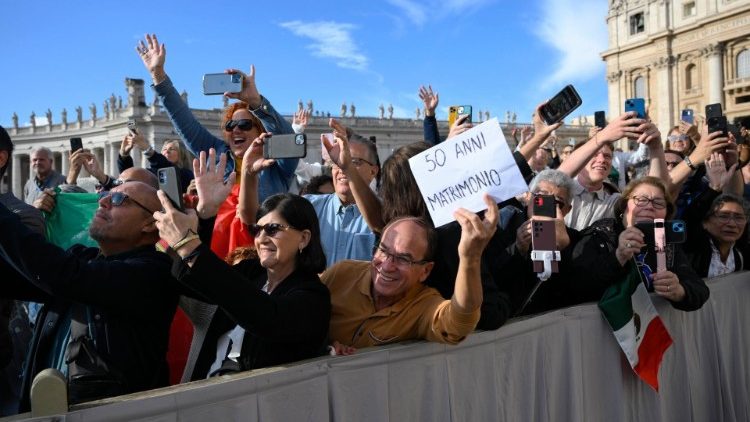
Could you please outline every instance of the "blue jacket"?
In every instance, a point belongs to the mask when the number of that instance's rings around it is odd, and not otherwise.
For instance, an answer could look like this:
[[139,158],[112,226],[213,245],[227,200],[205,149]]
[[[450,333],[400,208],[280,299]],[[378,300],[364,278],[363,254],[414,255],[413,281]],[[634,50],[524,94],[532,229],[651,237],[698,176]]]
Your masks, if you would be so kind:
[[[228,157],[225,178],[235,169],[235,160],[228,145],[221,139],[212,134],[199,123],[168,78],[154,86],[155,90],[167,113],[177,133],[191,152],[197,157],[201,151],[207,151],[213,147],[220,154],[225,153]],[[298,159],[278,159],[275,164],[260,173],[259,186],[259,199],[261,203],[268,197],[274,194],[287,192],[298,163]],[[292,127],[272,106],[265,97],[261,97],[262,102],[260,107],[253,112],[262,122],[266,131],[275,134],[284,134],[293,133]]]

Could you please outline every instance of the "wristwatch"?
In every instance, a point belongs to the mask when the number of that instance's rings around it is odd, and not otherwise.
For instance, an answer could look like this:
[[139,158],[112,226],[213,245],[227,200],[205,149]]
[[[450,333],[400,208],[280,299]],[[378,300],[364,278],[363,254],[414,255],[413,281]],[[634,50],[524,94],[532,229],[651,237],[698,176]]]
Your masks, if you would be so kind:
[[684,161],[688,167],[692,170],[697,170],[697,166],[694,165],[690,159],[689,156],[685,156]]

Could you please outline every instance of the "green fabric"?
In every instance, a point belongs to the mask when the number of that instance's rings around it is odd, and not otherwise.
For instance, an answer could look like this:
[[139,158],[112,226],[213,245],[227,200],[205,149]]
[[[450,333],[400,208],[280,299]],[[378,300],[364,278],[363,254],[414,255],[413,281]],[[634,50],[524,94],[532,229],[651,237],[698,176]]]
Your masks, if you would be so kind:
[[633,311],[631,297],[637,286],[641,281],[640,274],[634,260],[631,260],[628,265],[630,270],[621,282],[611,285],[604,293],[598,305],[614,332],[618,330],[627,324],[633,316]]
[[56,204],[52,213],[46,213],[46,232],[48,240],[61,248],[66,249],[75,244],[80,244],[96,248],[96,243],[88,234],[89,225],[98,207],[98,195],[87,193],[63,193],[56,189]]

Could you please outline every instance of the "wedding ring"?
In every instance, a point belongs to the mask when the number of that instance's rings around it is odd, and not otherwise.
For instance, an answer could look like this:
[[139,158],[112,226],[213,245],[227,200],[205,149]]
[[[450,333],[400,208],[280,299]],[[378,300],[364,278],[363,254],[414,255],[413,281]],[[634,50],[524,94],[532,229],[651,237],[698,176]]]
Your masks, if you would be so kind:
[[670,292],[671,286],[668,285],[667,288],[667,292]]

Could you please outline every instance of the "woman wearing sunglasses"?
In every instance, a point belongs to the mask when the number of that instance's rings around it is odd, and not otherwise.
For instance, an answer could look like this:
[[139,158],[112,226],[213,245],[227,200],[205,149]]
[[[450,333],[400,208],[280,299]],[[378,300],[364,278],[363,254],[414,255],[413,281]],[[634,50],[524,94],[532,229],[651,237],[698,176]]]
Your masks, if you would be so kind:
[[[249,226],[258,255],[231,266],[212,253],[198,235],[198,217],[195,211],[188,209],[186,214],[175,209],[161,190],[159,195],[166,212],[154,214],[161,236],[181,258],[179,264],[173,267],[173,275],[198,299],[218,306],[212,317],[197,356],[189,356],[192,380],[286,363],[323,355],[325,351],[331,309],[330,294],[317,275],[325,269],[325,258],[320,241],[319,223],[312,205],[302,197],[290,194],[277,194],[266,199],[257,211],[257,222]],[[226,157],[222,155],[219,165],[215,166],[215,153],[211,149],[207,165],[205,152],[200,154],[200,164],[193,162],[200,202],[196,209],[201,218],[209,217],[230,189],[234,176],[225,185],[223,178]],[[250,176],[253,186],[257,188],[258,178]]]
[[748,204],[741,198],[732,194],[722,194],[723,188],[729,183],[734,171],[734,166],[727,170],[722,154],[715,153],[706,163],[706,174],[709,181],[709,188],[698,194],[685,211],[685,218],[688,228],[685,250],[695,271],[702,277],[714,277],[738,271],[750,269],[750,245],[747,232]]
[[[223,139],[214,136],[197,120],[172,84],[165,71],[166,47],[158,42],[156,35],[146,35],[145,40],[141,41],[136,49],[152,78],[154,88],[176,131],[189,150],[196,156],[201,152],[214,148],[219,155],[228,155],[228,160],[225,177],[238,169],[243,155],[254,139],[264,132],[279,134],[294,133],[291,124],[285,120],[259,92],[255,84],[255,71],[253,65],[248,76],[236,69],[228,69],[227,73],[243,75],[242,91],[238,93],[225,93],[226,97],[241,100],[226,106],[221,124]],[[246,246],[252,240],[240,221],[235,218],[239,186],[235,186],[217,215],[214,235],[211,246],[213,251],[223,258],[237,246]],[[299,159],[280,159],[260,172],[259,192],[261,201],[274,194],[288,191]]]
[[615,218],[601,219],[581,232],[581,237],[575,247],[571,261],[572,270],[578,274],[578,282],[573,283],[573,288],[582,296],[591,301],[598,301],[609,286],[621,282],[629,272],[629,262],[635,260],[649,290],[670,301],[674,308],[687,311],[699,309],[708,298],[709,292],[702,279],[695,273],[685,255],[677,244],[667,244],[665,252],[666,270],[658,271],[655,264],[656,259],[649,256],[645,234],[635,224],[639,222],[651,222],[655,219],[669,219],[675,210],[667,189],[660,179],[653,177],[645,177],[629,182],[615,206]]

